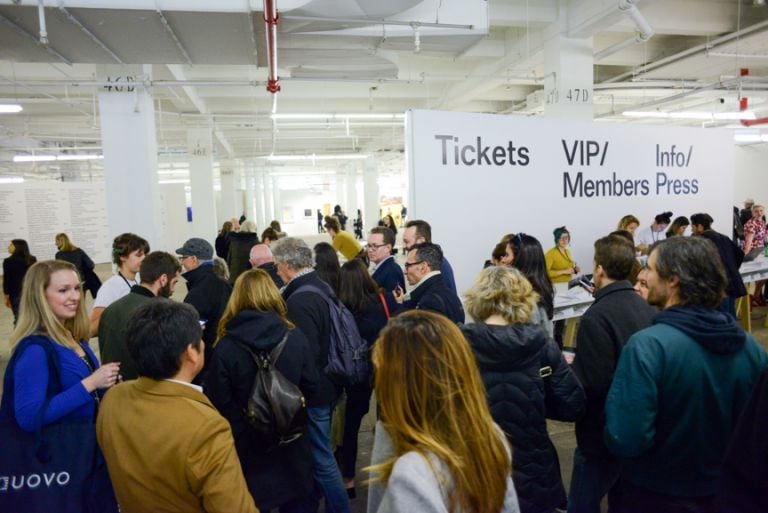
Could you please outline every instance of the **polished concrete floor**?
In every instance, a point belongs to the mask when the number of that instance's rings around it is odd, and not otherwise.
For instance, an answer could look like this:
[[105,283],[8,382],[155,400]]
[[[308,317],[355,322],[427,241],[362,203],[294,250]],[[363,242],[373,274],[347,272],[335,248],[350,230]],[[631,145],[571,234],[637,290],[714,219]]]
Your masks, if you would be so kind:
[[[576,445],[573,424],[558,422],[548,422],[550,436],[558,452],[560,460],[562,476],[567,490],[569,485],[572,467],[573,451]],[[370,413],[364,420],[361,429],[359,441],[358,470],[357,482],[362,485],[367,477],[361,470],[370,462],[370,452],[372,447],[374,418]],[[8,340],[12,329],[12,315],[10,310],[6,308],[0,308],[0,378],[4,375],[9,356]],[[753,330],[755,337],[764,347],[768,349],[768,328],[763,326],[768,312],[768,307],[757,308],[752,314]],[[356,513],[366,512],[366,492],[364,486],[358,486],[358,498],[352,501],[352,511]],[[186,286],[181,279],[172,299],[182,300],[186,294]],[[108,277],[111,271],[111,267],[105,264],[97,267],[98,273],[104,278]],[[94,350],[98,351],[96,339],[92,339],[91,346]],[[87,295],[89,310],[93,300]],[[318,236],[317,242],[327,237]],[[317,241],[307,241],[312,245]],[[371,412],[376,410],[372,407]]]

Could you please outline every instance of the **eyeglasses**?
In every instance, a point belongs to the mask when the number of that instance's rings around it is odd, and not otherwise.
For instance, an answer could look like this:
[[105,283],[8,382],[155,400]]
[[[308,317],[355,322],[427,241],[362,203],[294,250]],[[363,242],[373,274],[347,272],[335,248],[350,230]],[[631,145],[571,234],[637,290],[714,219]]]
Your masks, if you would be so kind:
[[384,243],[379,244],[369,243],[367,246],[367,250],[374,250],[388,245],[390,244]]
[[412,266],[417,265],[424,262],[425,261],[417,261],[413,262],[406,262],[404,265],[405,269],[407,269],[411,267]]

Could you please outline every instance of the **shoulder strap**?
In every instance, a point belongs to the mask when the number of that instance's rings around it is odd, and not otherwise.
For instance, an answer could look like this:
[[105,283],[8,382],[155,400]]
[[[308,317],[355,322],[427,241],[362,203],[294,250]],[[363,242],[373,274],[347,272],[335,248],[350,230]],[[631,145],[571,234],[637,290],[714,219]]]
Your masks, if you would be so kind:
[[264,360],[268,361],[270,365],[274,367],[282,352],[286,344],[290,331],[287,331],[282,339],[268,354],[265,352],[255,352],[241,337],[231,334],[227,334],[232,340],[251,355],[258,368],[260,368],[265,363]]
[[390,320],[391,317],[389,309],[385,298],[383,293],[380,292],[378,295],[381,301],[385,314],[387,320]]

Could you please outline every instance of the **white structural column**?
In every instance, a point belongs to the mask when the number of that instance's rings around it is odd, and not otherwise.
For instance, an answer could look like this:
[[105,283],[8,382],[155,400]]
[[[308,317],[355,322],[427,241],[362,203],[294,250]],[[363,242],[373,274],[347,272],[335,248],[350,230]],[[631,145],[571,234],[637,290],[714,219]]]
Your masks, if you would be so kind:
[[269,223],[266,219],[265,204],[265,173],[263,168],[255,168],[254,183],[254,187],[252,196],[252,200],[255,208],[255,217],[258,227],[265,227]]
[[[281,225],[285,222],[283,218],[282,204],[280,184],[281,178],[273,175],[272,180],[272,189],[271,189],[273,208],[273,216],[267,220],[267,224],[273,220],[278,220],[281,224]],[[263,227],[266,228],[266,225]]]
[[215,197],[213,183],[213,151],[212,132],[210,128],[189,129],[187,133],[192,213],[192,237],[199,237],[210,241],[214,239],[217,232],[217,225],[215,205]]
[[336,201],[333,207],[337,204],[341,206],[345,213],[350,217],[349,203],[346,195],[347,191],[346,186],[347,178],[346,169],[341,169],[336,171],[335,177],[336,183]]
[[275,219],[274,214],[274,206],[273,183],[273,177],[269,175],[269,170],[265,171],[263,196],[265,200],[265,213],[264,211],[265,221],[264,226],[271,222],[271,220]]
[[[115,236],[126,231],[136,233],[148,240],[152,249],[169,249],[165,244],[157,168],[157,153],[154,106],[152,97],[144,88],[121,85],[120,87],[104,88],[98,95],[105,182],[105,195],[110,233]],[[101,80],[124,84],[128,80],[133,81],[144,72],[138,67],[100,67],[98,71]]]
[[379,218],[379,198],[378,175],[378,165],[374,158],[369,158],[365,160],[363,174],[364,207],[363,211],[364,229],[366,231],[377,225]]
[[236,209],[238,202],[236,196],[239,183],[239,174],[230,161],[220,165],[220,177],[221,187],[219,204],[217,206],[218,220],[217,225],[221,226],[224,222],[229,220],[233,217],[239,217],[239,213]]
[[357,216],[357,209],[360,208],[359,204],[359,200],[357,196],[356,181],[356,161],[351,161],[346,167],[346,176],[345,180],[346,188],[346,203],[347,215],[349,218],[348,226],[350,231],[354,231],[353,224]]
[[577,39],[565,37],[565,9],[561,7],[560,21],[553,23],[549,26],[544,49],[544,58],[545,78],[544,82],[545,104],[544,112],[546,116],[558,117],[577,120],[593,120],[593,41],[591,37]]

